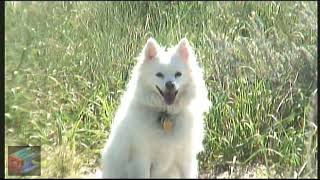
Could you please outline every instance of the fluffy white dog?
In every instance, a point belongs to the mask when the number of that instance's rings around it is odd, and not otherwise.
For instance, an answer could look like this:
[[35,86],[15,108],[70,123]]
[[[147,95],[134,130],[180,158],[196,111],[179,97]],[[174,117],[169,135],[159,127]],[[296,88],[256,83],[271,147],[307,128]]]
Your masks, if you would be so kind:
[[207,96],[207,90],[203,78],[202,71],[197,62],[196,57],[187,39],[183,38],[176,46],[167,50],[159,46],[153,38],[149,38],[138,59],[138,62],[134,69],[126,91],[122,98],[120,107],[116,113],[106,145],[102,153],[102,174],[103,178],[169,178],[177,177],[184,178],[197,178],[198,174],[198,164],[196,156],[202,150],[203,130],[203,117],[205,112],[207,112],[211,104]]

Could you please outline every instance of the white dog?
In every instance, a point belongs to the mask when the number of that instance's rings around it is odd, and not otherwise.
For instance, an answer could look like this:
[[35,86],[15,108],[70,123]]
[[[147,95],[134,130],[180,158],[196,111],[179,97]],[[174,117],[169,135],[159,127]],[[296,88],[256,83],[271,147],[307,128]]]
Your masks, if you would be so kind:
[[122,99],[121,104],[115,116],[111,129],[111,133],[102,154],[102,174],[103,178],[168,178],[176,177],[185,178],[197,178],[198,174],[198,164],[196,156],[202,150],[203,130],[203,119],[204,113],[208,111],[211,103],[207,96],[207,91],[203,78],[202,71],[198,65],[195,55],[187,39],[183,38],[176,46],[167,50],[159,46],[157,42],[152,38],[150,38],[138,58],[138,62],[134,69],[126,91]]

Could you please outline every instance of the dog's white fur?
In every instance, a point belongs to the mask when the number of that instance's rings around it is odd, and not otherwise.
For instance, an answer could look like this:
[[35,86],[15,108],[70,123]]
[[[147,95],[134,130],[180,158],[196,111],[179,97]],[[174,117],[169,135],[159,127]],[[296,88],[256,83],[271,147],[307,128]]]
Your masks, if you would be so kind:
[[[202,71],[197,62],[196,57],[187,39],[183,38],[176,46],[167,50],[163,48],[152,38],[150,38],[138,58],[138,62],[134,69],[126,91],[122,98],[121,103],[111,127],[111,131],[105,147],[102,153],[102,178],[143,178],[158,177],[169,178],[173,177],[194,178],[198,177],[198,164],[196,156],[202,149],[203,131],[203,114],[208,111],[211,104],[207,96],[207,91],[203,78]],[[165,91],[165,81],[171,80],[175,82],[179,91],[172,105],[167,105],[157,89],[155,88],[156,84],[161,90]],[[174,116],[174,127],[171,133],[166,134],[159,124],[157,120],[159,113],[165,111]],[[178,70],[183,75],[177,79],[174,75]],[[165,77],[161,78],[156,76],[157,71],[163,73]]]

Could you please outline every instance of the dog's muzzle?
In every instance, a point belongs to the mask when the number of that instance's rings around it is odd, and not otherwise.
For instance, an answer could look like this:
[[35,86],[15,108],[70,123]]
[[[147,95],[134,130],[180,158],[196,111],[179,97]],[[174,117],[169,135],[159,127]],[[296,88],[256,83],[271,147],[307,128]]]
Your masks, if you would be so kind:
[[176,90],[176,86],[170,81],[169,81],[164,85],[166,86],[166,90],[163,92],[157,85],[156,87],[159,92],[163,98],[166,104],[169,105],[173,104],[175,99],[178,92],[178,90]]

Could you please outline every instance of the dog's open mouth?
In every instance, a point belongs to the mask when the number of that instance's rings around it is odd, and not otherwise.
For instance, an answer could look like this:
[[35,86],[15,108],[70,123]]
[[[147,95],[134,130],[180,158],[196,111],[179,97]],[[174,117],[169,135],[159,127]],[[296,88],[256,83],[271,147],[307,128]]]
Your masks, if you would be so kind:
[[161,91],[161,90],[157,85],[156,87],[164,99],[165,103],[169,105],[173,104],[173,103],[178,92],[178,90],[170,90],[172,91],[166,90],[165,92]]

